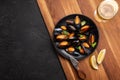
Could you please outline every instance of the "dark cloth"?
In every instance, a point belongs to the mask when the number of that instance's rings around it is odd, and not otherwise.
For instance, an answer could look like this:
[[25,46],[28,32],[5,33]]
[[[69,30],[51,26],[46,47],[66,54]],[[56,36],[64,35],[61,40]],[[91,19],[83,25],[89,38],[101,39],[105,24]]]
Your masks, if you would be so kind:
[[51,42],[47,29],[44,23],[37,4],[37,1],[33,0],[0,0],[0,80],[66,80],[65,76],[59,61]]

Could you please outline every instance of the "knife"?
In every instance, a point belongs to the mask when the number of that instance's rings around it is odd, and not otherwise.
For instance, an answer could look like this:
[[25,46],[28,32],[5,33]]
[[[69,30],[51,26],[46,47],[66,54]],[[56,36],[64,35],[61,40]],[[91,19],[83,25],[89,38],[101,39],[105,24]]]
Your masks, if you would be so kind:
[[76,59],[65,51],[66,50],[62,50],[58,49],[55,45],[55,49],[59,52],[57,53],[61,53],[62,56],[68,59],[69,59],[73,66],[77,71],[80,79],[83,80],[87,79],[86,78],[86,74],[82,71],[80,69],[78,65],[79,65],[79,63],[77,59]]
[[80,79],[83,80],[85,80],[86,76],[86,74],[82,71],[80,69],[78,65],[79,65],[79,63],[73,56],[69,55],[70,60],[72,64],[77,71]]

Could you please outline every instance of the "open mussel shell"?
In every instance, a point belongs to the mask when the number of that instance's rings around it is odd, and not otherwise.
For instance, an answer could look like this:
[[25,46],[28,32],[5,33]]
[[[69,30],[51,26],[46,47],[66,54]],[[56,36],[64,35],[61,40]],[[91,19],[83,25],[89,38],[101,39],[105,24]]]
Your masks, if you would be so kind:
[[65,50],[69,53],[73,53],[75,50],[76,49],[72,46],[69,47]]
[[68,29],[71,33],[72,32],[77,30],[75,26],[71,25],[68,25]]
[[68,27],[64,26],[59,27],[63,30],[67,30],[67,28]]
[[61,41],[62,40],[66,40],[67,39],[67,35],[59,34],[61,35],[57,35],[56,38],[56,39]]
[[92,34],[90,34],[89,39],[89,44],[91,44],[95,42],[95,36]]
[[86,53],[85,52],[83,48],[82,48],[78,51],[82,54]]
[[87,36],[85,35],[80,35],[79,40],[86,40],[87,38]]
[[81,27],[80,32],[81,33],[88,31],[90,28],[90,26],[88,25],[84,25],[86,26]]
[[55,36],[61,34],[62,30],[61,28],[55,28],[54,30],[54,34]]
[[65,48],[69,46],[69,42],[67,41],[61,41],[63,42],[59,42],[58,47],[61,48]]
[[84,49],[80,46],[77,47],[79,53],[82,54],[86,53],[85,52]]
[[68,24],[72,24],[70,25],[74,24],[74,20],[66,20],[67,25]]
[[74,34],[73,32],[69,34],[68,38],[71,39],[76,39],[75,34],[75,32]]
[[83,42],[82,45],[82,46],[86,48],[90,48],[90,46],[87,42]]
[[75,19],[75,23],[76,25],[80,24],[81,21],[78,15],[77,17],[76,15]]

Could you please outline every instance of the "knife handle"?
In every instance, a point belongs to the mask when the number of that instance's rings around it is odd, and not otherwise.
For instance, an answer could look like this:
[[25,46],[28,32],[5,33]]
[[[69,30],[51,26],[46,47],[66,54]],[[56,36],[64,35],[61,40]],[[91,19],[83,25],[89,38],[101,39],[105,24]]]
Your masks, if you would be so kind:
[[86,79],[86,75],[83,71],[82,72],[78,66],[77,70],[80,80],[85,80]]

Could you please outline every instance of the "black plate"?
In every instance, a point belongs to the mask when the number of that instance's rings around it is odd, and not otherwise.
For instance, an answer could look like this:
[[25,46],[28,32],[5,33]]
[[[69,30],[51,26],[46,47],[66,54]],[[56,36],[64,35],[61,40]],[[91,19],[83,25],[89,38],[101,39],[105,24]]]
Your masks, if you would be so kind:
[[[54,45],[56,49],[58,52],[59,53],[66,58],[69,59],[68,53],[69,54],[73,56],[73,57],[79,60],[80,59],[82,59],[86,57],[92,53],[93,53],[93,52],[96,48],[97,46],[99,37],[98,30],[94,22],[89,18],[83,15],[77,14],[71,14],[73,15],[69,15],[63,18],[59,21],[55,27],[54,31],[53,32],[53,37]],[[81,21],[82,23],[82,21],[86,21],[86,24],[84,25],[89,25],[90,27],[91,28],[87,31],[83,33],[80,34],[85,34],[87,37],[86,41],[82,40],[84,41],[80,42],[80,44],[81,46],[83,42],[85,42],[89,43],[89,40],[88,42],[90,34],[93,34],[95,37],[95,41],[97,44],[96,43],[95,47],[92,47],[90,44],[90,48],[85,48],[85,47],[83,48],[87,51],[83,54],[82,54],[78,51],[77,50],[75,47],[75,54],[74,52],[72,53],[67,52],[66,49],[67,48],[59,48],[58,45],[60,41],[57,40],[56,37],[57,34],[55,33],[61,34],[61,32],[57,32],[56,29],[58,29],[62,26],[65,25],[63,26],[68,26],[68,23],[67,25],[66,20],[74,20],[76,16],[80,16],[79,17]],[[73,32],[76,34],[79,34],[79,30],[82,29],[80,28],[84,26],[80,26],[82,25],[80,23],[79,27],[75,27],[77,28],[77,30]],[[74,22],[73,26],[76,26]],[[71,46],[74,44],[70,45]],[[73,46],[76,47],[78,46]],[[69,33],[69,30],[68,31]],[[75,36],[76,38],[76,35]]]

